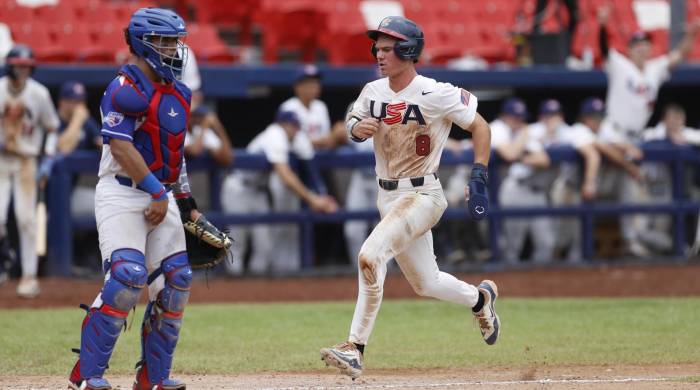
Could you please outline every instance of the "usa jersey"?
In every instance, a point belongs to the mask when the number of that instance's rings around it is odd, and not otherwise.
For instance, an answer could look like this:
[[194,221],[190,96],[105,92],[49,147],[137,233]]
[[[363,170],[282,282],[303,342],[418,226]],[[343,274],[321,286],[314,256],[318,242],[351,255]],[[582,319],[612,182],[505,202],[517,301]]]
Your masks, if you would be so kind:
[[163,183],[173,183],[177,181],[183,162],[185,136],[190,113],[190,91],[184,84],[177,82],[168,85],[152,82],[134,65],[125,65],[120,71],[119,76],[112,81],[107,88],[101,102],[102,132],[104,143],[99,176],[115,174],[128,176],[112,155],[109,146],[110,139],[118,139],[132,142],[143,158],[152,173]]
[[354,117],[360,120],[367,118],[375,118],[380,120],[379,130],[373,135],[376,160],[375,170],[378,177],[388,179],[419,177],[436,172],[453,123],[466,130],[475,119],[478,102],[476,97],[463,89],[418,75],[403,90],[396,92],[390,89],[388,78],[383,78],[367,84],[354,104],[346,119]]
[[9,77],[2,77],[0,80],[0,144],[5,143],[5,132],[2,123],[2,118],[10,100],[17,100],[21,102],[24,107],[22,130],[17,139],[18,153],[24,156],[30,157],[39,155],[44,134],[47,129],[56,130],[59,126],[60,122],[47,88],[29,77],[23,90],[16,97],[10,94]]

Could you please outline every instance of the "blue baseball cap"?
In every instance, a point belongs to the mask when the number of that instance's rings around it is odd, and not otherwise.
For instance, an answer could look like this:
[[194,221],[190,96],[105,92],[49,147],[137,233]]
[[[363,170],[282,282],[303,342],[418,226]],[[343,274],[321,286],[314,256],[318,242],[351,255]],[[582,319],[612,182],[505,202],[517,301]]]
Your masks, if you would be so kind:
[[295,127],[300,127],[300,122],[298,117],[295,112],[291,111],[285,111],[281,110],[277,112],[275,118],[275,122],[280,123],[287,123],[297,126]]
[[68,81],[63,83],[60,89],[59,97],[63,99],[84,100],[86,99],[87,95],[85,86],[81,82],[75,81]]
[[580,108],[579,113],[580,115],[603,116],[605,115],[605,104],[602,99],[594,97],[589,97],[582,102]]
[[547,115],[562,114],[562,109],[561,105],[558,100],[552,99],[547,99],[540,104],[539,111],[539,115]]
[[510,115],[517,118],[521,120],[527,120],[528,114],[527,107],[523,100],[518,98],[512,97],[504,101],[501,107],[501,114]]
[[311,64],[307,64],[298,71],[296,75],[295,82],[298,83],[304,81],[308,79],[316,79],[321,80],[321,73],[315,65]]

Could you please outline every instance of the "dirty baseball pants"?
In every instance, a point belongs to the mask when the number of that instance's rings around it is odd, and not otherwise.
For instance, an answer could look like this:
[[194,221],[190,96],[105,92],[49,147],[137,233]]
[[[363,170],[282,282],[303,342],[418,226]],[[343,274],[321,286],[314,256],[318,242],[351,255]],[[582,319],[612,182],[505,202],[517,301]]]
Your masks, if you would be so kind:
[[478,297],[477,288],[439,270],[434,253],[431,229],[439,220],[448,205],[439,181],[431,175],[425,177],[425,184],[414,188],[409,179],[401,179],[397,189],[390,191],[379,188],[377,204],[382,219],[373,230],[361,248],[358,258],[358,266],[359,292],[348,341],[366,345],[372,330],[383,297],[383,286],[387,269],[386,265],[391,258],[395,258],[404,275],[418,295],[432,297],[472,308],[477,303]]
[[6,228],[10,199],[14,198],[14,209],[19,235],[22,272],[23,277],[36,277],[38,269],[38,259],[36,249],[37,230],[36,213],[37,186],[36,181],[36,157],[14,157],[0,156],[0,237],[6,237]]

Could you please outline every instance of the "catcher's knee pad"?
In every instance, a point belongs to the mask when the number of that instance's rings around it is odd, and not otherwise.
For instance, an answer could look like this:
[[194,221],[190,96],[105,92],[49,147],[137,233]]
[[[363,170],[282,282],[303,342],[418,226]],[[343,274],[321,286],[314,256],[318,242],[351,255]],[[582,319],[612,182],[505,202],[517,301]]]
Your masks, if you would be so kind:
[[110,278],[106,281],[101,293],[103,304],[98,308],[83,307],[88,312],[84,320],[81,333],[81,342],[79,368],[80,378],[101,378],[105,370],[120,332],[125,323],[128,313],[134,306],[141,290],[145,286],[147,275],[144,255],[133,249],[121,249],[113,252],[111,258],[104,264],[110,273]]
[[101,294],[102,301],[107,304],[120,310],[127,311],[131,310],[135,305],[141,290],[145,287],[148,276],[147,270],[145,266],[145,258],[142,253],[134,249],[120,249],[113,252],[110,259],[105,264],[105,268],[109,267],[110,278],[106,281]]
[[174,352],[179,336],[182,319],[183,311],[189,297],[189,291],[192,280],[192,272],[185,252],[181,252],[162,261],[160,271],[165,277],[164,288],[159,292],[155,301],[149,303],[144,318],[142,329],[142,358],[141,365],[145,365],[147,377],[151,385],[160,385],[168,381]]

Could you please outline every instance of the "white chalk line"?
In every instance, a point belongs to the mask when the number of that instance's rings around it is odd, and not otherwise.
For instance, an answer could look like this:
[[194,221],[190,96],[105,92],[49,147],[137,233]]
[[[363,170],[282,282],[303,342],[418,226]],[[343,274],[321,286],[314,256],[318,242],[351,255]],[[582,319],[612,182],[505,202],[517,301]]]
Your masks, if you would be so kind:
[[527,380],[493,381],[476,381],[454,382],[432,383],[419,383],[411,382],[391,384],[353,384],[341,386],[300,386],[276,388],[278,387],[260,389],[263,390],[314,390],[359,389],[385,389],[408,388],[436,388],[466,386],[503,386],[518,385],[541,384],[598,384],[648,382],[659,382],[680,380],[685,377],[640,378],[628,377],[630,378],[610,379],[549,379]]

